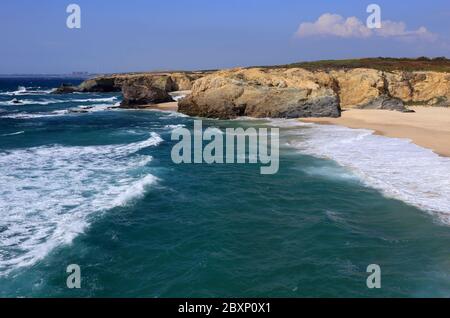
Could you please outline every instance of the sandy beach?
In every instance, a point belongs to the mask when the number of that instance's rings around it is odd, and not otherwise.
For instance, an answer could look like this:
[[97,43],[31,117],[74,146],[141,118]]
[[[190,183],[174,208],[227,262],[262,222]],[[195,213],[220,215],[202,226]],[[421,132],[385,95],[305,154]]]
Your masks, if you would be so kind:
[[416,144],[423,147],[431,149],[439,155],[450,157],[450,108],[434,107],[418,107],[410,107],[416,113],[403,113],[394,111],[382,110],[361,110],[355,109],[343,111],[341,118],[304,118],[299,120],[304,122],[341,125],[351,128],[358,128],[374,130],[376,134],[382,135],[390,137],[411,139]]
[[[140,108],[145,109],[155,109],[169,111],[177,111],[178,109],[178,101],[174,101],[172,102],[162,103],[145,105],[140,107]],[[192,92],[189,90],[184,90],[182,91],[177,91],[170,93],[174,98],[180,97],[184,97]]]
[[178,109],[178,102],[175,101],[175,102],[162,103],[158,104],[151,104],[139,107],[142,109],[155,109],[169,111],[177,111]]

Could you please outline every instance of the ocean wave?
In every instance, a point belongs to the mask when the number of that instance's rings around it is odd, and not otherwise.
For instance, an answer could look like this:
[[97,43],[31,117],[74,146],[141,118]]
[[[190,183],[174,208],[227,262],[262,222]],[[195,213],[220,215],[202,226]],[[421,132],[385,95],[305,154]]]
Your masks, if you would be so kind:
[[352,173],[345,170],[338,166],[337,167],[329,166],[322,166],[316,167],[308,167],[300,169],[308,175],[318,177],[342,181],[347,181],[352,182],[361,180],[357,176]]
[[106,98],[96,98],[78,99],[71,99],[66,101],[69,102],[91,102],[95,103],[100,102],[113,102],[117,100],[119,98],[115,96],[112,97]]
[[168,129],[173,130],[186,127],[186,125],[182,124],[178,124],[174,125],[165,125],[164,128]]
[[90,106],[85,106],[83,105],[76,107],[68,109],[57,110],[50,112],[41,112],[29,113],[25,112],[11,113],[7,113],[3,115],[0,115],[0,118],[23,119],[30,119],[52,117],[56,117],[74,114],[89,113],[97,112],[101,111],[110,110],[112,105],[108,104],[98,104]]
[[5,106],[16,106],[35,105],[46,105],[58,103],[63,103],[66,101],[53,99],[37,100],[24,99],[20,100],[12,99],[12,100],[0,102],[0,105]]
[[[328,125],[305,124],[297,122],[297,126],[303,129],[291,129],[287,134],[297,138],[290,141],[290,145],[305,154],[330,159],[347,168],[368,186],[377,189],[388,197],[395,198],[403,201],[435,215],[444,223],[450,224],[450,162],[450,158],[441,157],[430,150],[418,146],[406,139],[391,138],[375,135],[370,130],[354,129],[338,126]],[[295,127],[294,121],[286,121],[283,127]],[[275,122],[274,125],[280,126],[280,122]]]
[[0,116],[0,118],[19,119],[31,119],[36,118],[51,117],[58,116],[57,114],[53,114],[49,113],[48,114],[38,113],[35,114],[31,113],[12,113],[14,114],[9,114]]
[[4,137],[7,136],[11,136],[23,134],[26,132],[24,131],[20,131],[16,132],[7,134],[0,135]]
[[174,117],[185,118],[189,117],[190,116],[174,111],[164,110],[154,109],[156,110],[149,109],[149,111],[154,111],[162,113],[164,113],[166,116],[160,118],[160,119],[165,120],[173,119]]
[[178,92],[172,92],[168,94],[174,99],[172,100],[178,101],[182,99],[188,95],[186,94],[185,94]]
[[142,149],[158,145],[162,140],[158,134],[152,132],[148,139],[130,144],[97,146],[75,146],[69,147],[57,145],[7,151],[0,151],[0,237],[0,275],[6,275],[15,269],[35,264],[55,248],[69,243],[87,228],[93,218],[113,208],[126,205],[143,196],[151,185],[155,184],[158,180],[146,167],[151,160],[151,155],[138,153]]
[[0,118],[21,119],[34,119],[39,118],[56,117],[63,116],[69,114],[69,110],[59,110],[55,111],[46,113],[28,113],[24,112],[14,113],[9,113],[5,115],[1,115]]
[[130,185],[128,187],[125,191],[121,193],[113,200],[112,205],[115,206],[125,206],[134,200],[141,198],[145,195],[146,189],[147,187],[156,183],[158,178],[150,174],[134,182]]
[[[0,106],[14,106],[37,105],[47,105],[61,103],[104,103],[109,102],[113,103],[119,98],[114,96],[115,97],[103,98],[98,98],[76,99],[65,99],[67,100],[59,99],[46,99],[42,100],[22,99],[13,99],[8,101],[4,101],[0,102]],[[112,106],[111,103],[107,105]]]
[[16,89],[18,90],[12,91],[0,92],[0,95],[9,96],[14,96],[33,95],[44,95],[52,93],[55,89],[41,89],[41,87],[28,87],[20,86]]

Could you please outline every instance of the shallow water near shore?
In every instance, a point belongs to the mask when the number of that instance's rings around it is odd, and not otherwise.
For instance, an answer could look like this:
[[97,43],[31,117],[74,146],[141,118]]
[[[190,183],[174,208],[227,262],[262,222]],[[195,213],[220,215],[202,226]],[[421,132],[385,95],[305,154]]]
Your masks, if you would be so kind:
[[[289,121],[243,120],[203,122],[204,127],[280,127],[280,169],[277,175],[260,175],[259,165],[175,165],[169,156],[174,142],[170,140],[172,130],[182,126],[192,129],[193,119],[173,112],[151,111],[129,111],[108,109],[120,101],[119,94],[89,94],[53,95],[48,93],[62,81],[37,79],[7,80],[1,79],[0,88],[0,296],[54,297],[229,297],[233,296],[250,297],[409,297],[450,296],[450,241],[448,185],[449,161],[405,141],[370,135],[368,131],[300,124]],[[72,291],[66,287],[66,266],[77,263],[81,267],[82,289]],[[366,286],[368,264],[379,264],[382,271],[382,289],[370,290]],[[21,100],[22,104],[12,104],[13,97]]]

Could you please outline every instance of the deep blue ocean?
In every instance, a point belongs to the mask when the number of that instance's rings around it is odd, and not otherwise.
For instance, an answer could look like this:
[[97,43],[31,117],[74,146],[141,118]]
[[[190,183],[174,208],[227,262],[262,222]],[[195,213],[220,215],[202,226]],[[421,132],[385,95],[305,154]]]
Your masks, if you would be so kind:
[[[299,123],[294,120],[257,120],[243,119],[228,121],[204,120],[203,127],[280,127],[280,171],[274,175],[261,175],[257,164],[173,164],[170,154],[175,141],[171,141],[171,132],[178,127],[192,128],[194,119],[169,111],[141,111],[110,109],[121,101],[121,94],[83,94],[53,95],[50,91],[64,82],[79,83],[76,79],[0,79],[0,297],[377,297],[450,297],[450,161],[404,140],[375,136],[369,131]],[[368,264],[378,264],[381,269],[381,289],[369,289],[366,285]],[[81,289],[68,289],[66,267],[77,263],[81,269]]]

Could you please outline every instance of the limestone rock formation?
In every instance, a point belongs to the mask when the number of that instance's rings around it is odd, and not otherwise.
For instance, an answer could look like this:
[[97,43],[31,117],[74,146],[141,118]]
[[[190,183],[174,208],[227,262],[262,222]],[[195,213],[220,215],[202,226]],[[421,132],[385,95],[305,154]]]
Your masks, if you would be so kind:
[[51,93],[56,94],[66,94],[70,93],[79,92],[79,90],[78,86],[75,86],[71,84],[64,83],[58,88]]
[[99,77],[101,78],[91,79],[87,80],[80,84],[78,88],[80,92],[99,92],[103,93],[110,92],[116,92],[120,91],[120,85],[115,81],[117,80],[113,77]]
[[205,75],[205,72],[173,72],[175,73],[165,72],[159,73],[153,72],[155,73],[141,73],[119,74],[100,76],[87,80],[76,86],[68,84],[64,84],[52,93],[58,94],[62,94],[78,92],[117,92],[121,91],[123,85],[131,80],[137,80],[146,81],[144,80],[157,81],[163,79],[165,83],[160,83],[158,87],[168,92],[183,90],[190,90],[194,81]]
[[390,105],[396,104],[394,110],[405,111],[399,105],[399,100],[405,104],[414,104],[436,106],[450,106],[450,74],[446,73],[432,72],[406,72],[400,71],[388,72],[371,69],[353,69],[351,70],[345,70],[333,71],[330,73],[337,81],[339,88],[339,94],[342,108],[366,108],[365,106],[377,101],[384,100],[386,105],[386,100],[391,98]]
[[406,109],[402,100],[398,98],[393,98],[386,95],[382,95],[373,99],[369,102],[358,107],[360,109],[374,109],[389,110],[393,110],[403,112],[408,112],[408,110]]
[[239,116],[283,118],[310,117],[340,117],[339,97],[330,87],[334,81],[328,76],[322,73],[323,78],[317,78],[310,72],[300,69],[295,70],[273,69],[236,69],[234,70],[222,71],[203,77],[195,82],[192,89],[192,94],[183,99],[179,103],[179,111],[186,114],[207,117],[227,119]]
[[78,92],[84,93],[85,92],[98,92],[103,93],[112,92],[116,92],[120,91],[121,87],[120,86],[120,82],[116,81],[116,77],[97,77],[99,78],[90,79],[83,82],[79,85],[75,86],[68,84],[64,84],[53,92],[55,94],[64,94]]
[[123,107],[136,107],[150,103],[159,103],[171,100],[169,92],[185,90],[192,90],[192,94],[180,101],[179,110],[189,115],[222,118],[233,118],[237,116],[270,117],[333,117],[340,116],[340,110],[353,108],[368,109],[387,109],[407,112],[407,105],[450,106],[450,73],[429,71],[385,71],[368,68],[315,69],[310,71],[299,67],[286,68],[274,67],[224,70],[215,72],[172,72],[119,74],[97,77],[86,81],[78,86],[63,85],[54,93],[93,92],[114,92],[122,90],[124,97]]
[[182,91],[191,90],[194,81],[204,76],[204,74],[202,73],[171,73],[169,76],[171,77],[173,84],[172,91]]
[[138,108],[145,105],[168,102],[174,101],[168,93],[173,85],[172,79],[168,76],[162,75],[161,76],[143,77],[139,77],[128,79],[121,84],[122,88],[123,100],[120,107],[127,108]]
[[194,82],[191,95],[180,101],[179,110],[185,114],[208,117],[225,118],[232,118],[238,116],[267,117],[320,117],[325,116],[334,117],[340,115],[340,108],[345,109],[355,108],[364,109],[385,109],[405,112],[409,109],[404,105],[450,106],[450,73],[423,71],[417,72],[395,71],[390,72],[365,68],[308,71],[300,68],[251,68],[249,69],[237,69],[220,71],[206,76]]

